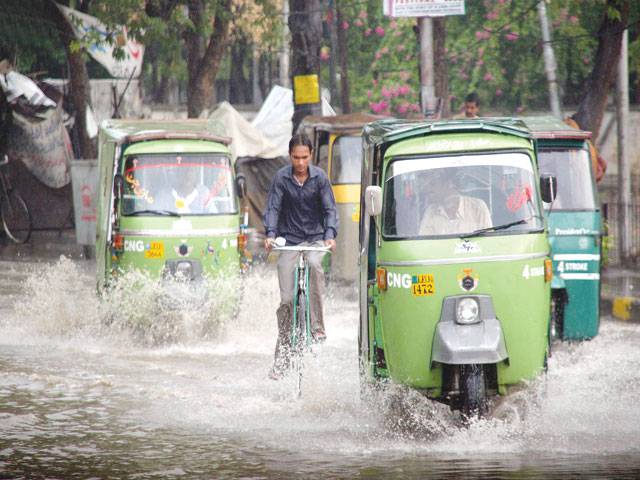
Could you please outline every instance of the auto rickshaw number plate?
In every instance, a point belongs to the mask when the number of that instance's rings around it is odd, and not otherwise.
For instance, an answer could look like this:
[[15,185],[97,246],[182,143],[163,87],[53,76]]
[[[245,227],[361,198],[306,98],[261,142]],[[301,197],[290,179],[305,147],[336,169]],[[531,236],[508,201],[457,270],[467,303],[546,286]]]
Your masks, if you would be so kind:
[[149,248],[145,249],[144,254],[145,258],[164,258],[164,242],[150,242]]
[[412,285],[411,287],[413,296],[430,296],[435,294],[435,287],[434,276],[431,274],[421,274],[412,276]]

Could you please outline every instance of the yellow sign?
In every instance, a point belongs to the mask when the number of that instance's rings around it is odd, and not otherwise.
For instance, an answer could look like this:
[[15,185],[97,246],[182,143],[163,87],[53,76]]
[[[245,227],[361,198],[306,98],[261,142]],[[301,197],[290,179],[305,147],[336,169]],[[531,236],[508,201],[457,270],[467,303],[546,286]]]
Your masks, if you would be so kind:
[[294,77],[294,103],[298,105],[305,104],[320,103],[320,93],[318,75],[314,74],[310,75],[302,75]]
[[150,242],[149,248],[145,249],[144,254],[145,258],[164,258],[164,246],[163,242]]
[[415,296],[430,296],[435,294],[435,285],[434,278],[433,274],[420,274],[418,275],[413,275],[411,289],[412,287],[412,294]]

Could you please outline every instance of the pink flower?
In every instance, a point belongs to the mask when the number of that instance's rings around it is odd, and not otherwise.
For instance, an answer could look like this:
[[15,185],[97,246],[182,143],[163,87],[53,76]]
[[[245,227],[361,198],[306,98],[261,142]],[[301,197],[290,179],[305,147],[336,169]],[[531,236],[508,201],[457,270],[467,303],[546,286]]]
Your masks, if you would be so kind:
[[380,110],[379,103],[373,102],[372,101],[369,105],[371,110],[375,113],[380,113]]
[[494,79],[493,75],[491,73],[487,72],[484,76],[483,79],[488,82],[493,81]]
[[382,57],[382,53],[379,51],[378,50],[375,54],[375,59],[378,60]]
[[509,41],[515,41],[519,38],[519,34],[516,32],[512,32],[505,34],[505,39]]
[[385,54],[387,54],[389,51],[388,47],[386,46],[384,47],[380,50],[380,53]]
[[575,25],[576,24],[578,23],[578,18],[575,16],[570,16],[569,19],[570,22]]
[[494,20],[498,18],[499,17],[499,13],[496,11],[491,11],[484,17],[488,20]]
[[406,95],[410,93],[411,92],[411,88],[407,85],[401,85],[398,89],[397,91],[399,95]]
[[406,114],[409,109],[409,104],[408,102],[404,102],[396,107],[399,114]]
[[358,18],[362,19],[366,19],[367,17],[367,12],[365,10],[361,10],[358,15]]
[[476,31],[475,34],[476,39],[478,40],[482,40],[484,37],[484,33],[481,31]]
[[372,92],[373,94],[372,90],[367,90],[367,97],[370,99],[372,96]]
[[320,55],[319,56],[322,61],[326,61],[330,58],[330,54],[328,49],[324,48],[323,47],[320,51]]
[[372,79],[372,83],[375,88],[378,84],[378,80],[374,79]]
[[367,28],[364,32],[364,36],[367,37],[371,35],[372,31],[372,29],[371,28]]
[[384,98],[390,98],[393,96],[393,92],[389,89],[387,87],[383,86],[381,90],[381,96]]
[[397,23],[395,19],[393,21],[392,19],[390,23],[389,24],[389,28],[394,29],[398,28],[397,27]]
[[385,35],[385,31],[383,27],[381,26],[377,26],[376,25],[375,32],[378,36],[382,37]]
[[480,47],[478,50],[478,54],[477,55],[478,57],[482,57],[484,55],[485,49],[484,47]]
[[358,27],[362,27],[364,24],[359,18],[354,21],[354,25],[356,25]]
[[343,30],[347,30],[349,27],[349,23],[347,21],[343,21],[341,26]]
[[420,105],[416,103],[413,103],[409,105],[409,109],[414,112],[420,112]]
[[480,59],[476,61],[476,65],[478,66],[482,66],[484,64],[484,60]]
[[586,65],[590,63],[590,59],[587,57],[583,57],[583,63]]
[[499,97],[502,96],[503,92],[499,87],[495,92],[495,96]]

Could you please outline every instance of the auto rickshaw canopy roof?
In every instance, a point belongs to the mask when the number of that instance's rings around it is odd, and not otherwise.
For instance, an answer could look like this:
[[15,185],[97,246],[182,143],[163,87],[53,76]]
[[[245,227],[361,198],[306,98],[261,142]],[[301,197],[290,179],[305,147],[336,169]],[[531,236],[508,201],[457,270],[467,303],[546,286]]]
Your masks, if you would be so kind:
[[491,132],[511,135],[529,139],[533,136],[521,120],[510,118],[498,119],[488,118],[473,119],[425,121],[412,121],[392,119],[379,120],[364,126],[363,131],[365,142],[371,145],[377,145],[390,144],[402,140],[440,133],[455,133]]
[[350,114],[327,116],[308,116],[303,119],[298,130],[308,132],[311,130],[318,130],[333,133],[360,133],[364,125],[386,117],[365,113],[352,113]]
[[194,119],[172,120],[159,120],[133,119],[121,120],[105,120],[101,126],[101,133],[119,144],[141,142],[155,140],[171,140],[175,139],[192,140],[204,140],[216,142],[226,145],[232,143],[230,138],[216,133],[214,129],[214,123],[207,120]]
[[531,132],[534,138],[539,139],[568,139],[583,140],[590,139],[592,135],[591,132],[575,128],[569,125],[564,121],[552,116],[536,116],[534,117],[521,117],[522,120]]

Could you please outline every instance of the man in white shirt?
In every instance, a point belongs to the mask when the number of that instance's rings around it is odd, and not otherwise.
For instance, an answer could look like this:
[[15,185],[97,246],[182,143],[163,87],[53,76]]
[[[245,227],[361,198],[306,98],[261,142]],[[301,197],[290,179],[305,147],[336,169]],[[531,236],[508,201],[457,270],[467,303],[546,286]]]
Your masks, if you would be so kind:
[[458,168],[436,169],[430,174],[431,178],[429,184],[427,207],[422,218],[419,231],[420,235],[451,235],[467,233],[480,229],[491,227],[492,223],[491,215],[485,202],[478,198],[462,195],[459,190],[456,177]]

